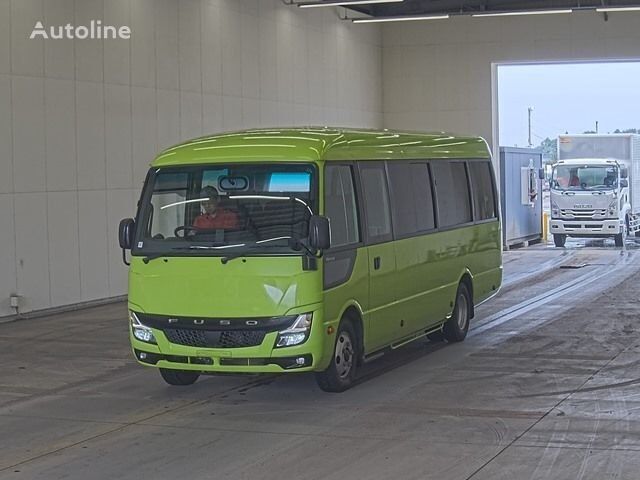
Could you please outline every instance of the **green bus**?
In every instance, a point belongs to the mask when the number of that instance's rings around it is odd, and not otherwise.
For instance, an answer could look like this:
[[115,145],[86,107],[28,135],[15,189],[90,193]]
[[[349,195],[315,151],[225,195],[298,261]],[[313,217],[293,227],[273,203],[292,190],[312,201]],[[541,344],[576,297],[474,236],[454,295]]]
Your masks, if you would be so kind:
[[190,385],[205,373],[248,373],[315,372],[319,386],[326,391],[343,391],[353,384],[359,364],[423,336],[455,342],[465,339],[476,306],[497,292],[502,281],[501,232],[496,184],[488,146],[482,138],[454,135],[329,128],[253,129],[204,137],[166,149],[152,163],[140,198],[136,218],[120,222],[119,237],[125,263],[130,264],[128,302],[131,346],[138,363],[159,368],[164,381],[172,385]]

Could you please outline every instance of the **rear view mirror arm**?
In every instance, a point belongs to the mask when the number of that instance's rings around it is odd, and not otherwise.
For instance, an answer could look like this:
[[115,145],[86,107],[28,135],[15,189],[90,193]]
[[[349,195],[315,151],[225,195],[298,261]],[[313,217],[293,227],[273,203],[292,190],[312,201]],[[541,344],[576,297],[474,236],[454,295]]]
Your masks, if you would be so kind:
[[122,259],[123,263],[127,266],[130,266],[130,261],[127,260],[126,251],[125,249],[122,249]]

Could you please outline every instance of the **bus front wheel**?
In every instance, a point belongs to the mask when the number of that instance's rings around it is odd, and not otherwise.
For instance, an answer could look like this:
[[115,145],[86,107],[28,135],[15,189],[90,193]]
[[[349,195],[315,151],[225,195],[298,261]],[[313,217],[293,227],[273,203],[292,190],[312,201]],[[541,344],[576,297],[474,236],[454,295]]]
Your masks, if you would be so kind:
[[340,323],[336,336],[333,354],[330,364],[326,370],[316,373],[316,379],[319,386],[323,391],[330,392],[341,392],[347,390],[355,382],[358,356],[358,339],[352,322],[347,319],[343,319]]
[[193,384],[198,379],[200,375],[198,372],[182,370],[177,370],[160,368],[160,373],[162,377],[168,385],[181,386],[187,386]]
[[463,281],[459,286],[456,295],[456,299],[453,311],[451,317],[444,323],[442,331],[445,339],[449,342],[459,342],[464,340],[468,332],[472,308],[472,302],[468,287]]

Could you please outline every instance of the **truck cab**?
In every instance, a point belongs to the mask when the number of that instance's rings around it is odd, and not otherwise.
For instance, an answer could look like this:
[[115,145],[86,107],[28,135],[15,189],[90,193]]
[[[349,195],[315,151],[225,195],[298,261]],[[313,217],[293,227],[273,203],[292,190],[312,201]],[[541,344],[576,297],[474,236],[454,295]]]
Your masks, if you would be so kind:
[[595,238],[600,237],[613,237],[616,245],[621,247],[629,230],[629,217],[630,207],[629,196],[628,169],[624,163],[616,159],[587,158],[560,160],[552,166],[552,172],[550,184],[550,194],[551,214],[550,231],[553,235],[555,246],[563,247],[567,237]]

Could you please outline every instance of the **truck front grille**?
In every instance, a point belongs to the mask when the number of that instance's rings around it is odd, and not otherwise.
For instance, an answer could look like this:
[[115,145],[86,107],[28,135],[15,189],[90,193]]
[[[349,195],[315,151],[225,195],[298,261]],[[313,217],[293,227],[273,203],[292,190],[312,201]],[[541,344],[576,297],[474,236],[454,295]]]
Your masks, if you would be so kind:
[[193,347],[216,348],[236,348],[257,346],[262,343],[267,332],[262,330],[238,331],[214,331],[187,329],[164,329],[164,332],[169,342],[180,345]]
[[561,209],[561,215],[564,216],[583,220],[587,220],[600,217],[606,217],[606,209]]

